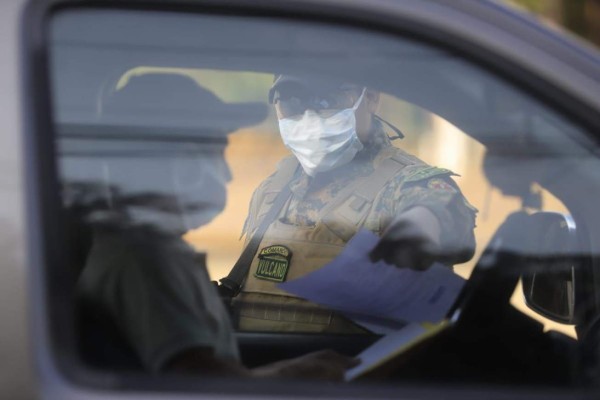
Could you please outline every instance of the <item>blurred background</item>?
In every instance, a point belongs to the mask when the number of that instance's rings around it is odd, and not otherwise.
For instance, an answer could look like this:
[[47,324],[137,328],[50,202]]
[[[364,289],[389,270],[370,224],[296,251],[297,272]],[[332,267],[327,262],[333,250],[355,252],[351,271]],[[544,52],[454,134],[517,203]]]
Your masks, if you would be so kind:
[[600,0],[503,0],[507,3],[525,10],[534,14],[548,24],[552,24],[561,26],[578,36],[585,39],[597,47],[600,47]]

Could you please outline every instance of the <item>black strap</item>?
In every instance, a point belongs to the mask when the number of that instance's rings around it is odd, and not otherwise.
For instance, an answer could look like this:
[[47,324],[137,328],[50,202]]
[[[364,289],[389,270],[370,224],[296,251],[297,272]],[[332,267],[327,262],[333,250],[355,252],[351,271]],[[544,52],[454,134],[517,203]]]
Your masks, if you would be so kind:
[[378,116],[374,114],[373,113],[373,117],[377,120],[385,124],[390,128],[396,133],[396,136],[389,137],[391,141],[392,140],[402,139],[406,136],[400,131],[400,129],[393,125],[389,122]]
[[268,227],[277,217],[286,202],[290,196],[291,192],[289,183],[283,187],[274,200],[272,205],[261,222],[253,236],[228,275],[220,280],[219,292],[223,295],[234,297],[240,292],[242,285],[249,271],[253,258]]

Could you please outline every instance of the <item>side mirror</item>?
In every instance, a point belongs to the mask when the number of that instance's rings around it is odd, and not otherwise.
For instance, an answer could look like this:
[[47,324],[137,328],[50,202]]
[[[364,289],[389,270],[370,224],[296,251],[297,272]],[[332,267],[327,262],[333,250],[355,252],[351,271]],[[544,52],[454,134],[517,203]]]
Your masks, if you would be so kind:
[[576,230],[574,220],[568,215],[550,212],[540,212],[530,215],[533,229],[530,233],[530,239],[534,242],[533,253],[528,256],[528,270],[523,272],[522,279],[525,302],[529,308],[554,321],[566,324],[576,324],[576,292],[579,283],[577,278],[580,260],[575,253],[577,248]]
[[571,271],[556,273],[558,272],[537,272],[528,277],[523,277],[523,289],[525,297],[525,302],[529,308],[554,321],[566,324],[575,324],[575,269],[571,266]]

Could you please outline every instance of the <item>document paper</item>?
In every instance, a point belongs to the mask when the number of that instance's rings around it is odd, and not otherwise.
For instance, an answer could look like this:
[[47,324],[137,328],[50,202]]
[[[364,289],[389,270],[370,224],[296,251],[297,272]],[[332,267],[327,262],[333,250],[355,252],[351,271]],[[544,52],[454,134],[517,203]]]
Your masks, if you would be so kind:
[[278,287],[290,293],[339,312],[359,323],[364,322],[366,327],[370,327],[368,320],[376,324],[381,321],[396,322],[390,330],[396,330],[405,324],[411,322],[438,322],[444,319],[465,282],[463,278],[453,273],[449,268],[436,264],[425,271],[416,271],[409,268],[399,268],[381,261],[374,263],[370,261],[368,254],[378,241],[378,237],[369,231],[361,230],[347,244],[342,253],[328,264],[302,277],[278,285]]

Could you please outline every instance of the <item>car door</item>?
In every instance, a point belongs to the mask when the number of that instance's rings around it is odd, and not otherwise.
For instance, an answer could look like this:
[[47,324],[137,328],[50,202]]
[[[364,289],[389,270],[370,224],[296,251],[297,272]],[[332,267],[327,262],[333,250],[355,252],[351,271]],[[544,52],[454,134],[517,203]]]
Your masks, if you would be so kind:
[[[37,357],[40,396],[51,398],[135,398],[148,395],[189,398],[218,396],[243,397],[420,397],[463,396],[476,388],[490,396],[529,395],[520,389],[532,386],[542,396],[584,395],[597,381],[596,317],[598,313],[597,239],[600,225],[595,208],[600,189],[596,135],[600,122],[598,54],[494,3],[426,1],[386,2],[166,2],[76,3],[59,1],[29,4],[24,23],[28,131],[25,158],[28,169],[29,269],[34,283],[30,294],[36,320],[30,333]],[[133,227],[140,221],[159,230],[170,228],[168,204],[133,215],[133,207],[146,207],[151,186],[161,180],[177,198],[177,216],[185,215],[181,201],[195,182],[189,173],[210,165],[215,136],[193,133],[207,127],[230,134],[224,155],[231,173],[226,207],[210,222],[186,231],[183,239],[199,253],[207,253],[206,271],[199,263],[204,283],[225,277],[253,236],[247,225],[264,216],[278,193],[270,184],[283,159],[294,158],[280,137],[281,122],[267,98],[278,75],[303,76],[317,81],[350,83],[379,93],[377,116],[385,147],[410,155],[411,162],[430,166],[429,174],[389,192],[376,188],[370,230],[381,236],[386,230],[386,218],[415,206],[405,194],[410,189],[442,210],[444,244],[457,242],[452,227],[476,215],[474,257],[446,270],[466,281],[460,294],[447,303],[443,315],[445,330],[414,347],[402,348],[382,380],[335,383],[282,379],[260,380],[226,376],[160,374],[145,365],[139,343],[172,326],[148,325],[135,342],[124,327],[138,324],[127,317],[121,320],[120,306],[105,310],[82,308],[81,287],[94,256],[113,270],[121,261],[109,261],[118,251],[100,246],[96,234],[103,221],[125,221]],[[309,329],[292,331],[236,328],[236,314],[227,317],[207,306],[214,318],[232,319],[241,362],[250,368],[329,348],[354,357],[389,332],[375,331],[345,334]],[[570,293],[573,317],[558,325],[524,305],[519,282],[553,269],[573,271]],[[112,101],[140,76],[182,76],[229,106],[230,114],[210,113],[193,99],[168,101],[170,93],[181,94],[185,89],[166,85],[153,108],[133,109],[157,94],[140,95],[130,104]],[[548,213],[558,213],[574,223],[573,243],[557,252],[565,237],[534,229]],[[305,240],[307,273],[321,268],[343,250]],[[263,119],[232,113],[239,103],[262,103]],[[268,321],[282,314],[279,303],[265,303],[260,311]],[[297,238],[301,229],[284,216],[281,230]],[[213,287],[198,289],[206,302],[217,299]],[[337,293],[346,283],[330,282],[327,290]],[[140,253],[149,254],[160,245],[147,242]],[[276,242],[260,245],[257,253],[283,243]],[[371,309],[368,317],[381,317],[379,306]],[[131,296],[128,289],[120,293],[122,304]],[[133,195],[135,203],[125,203],[124,193]],[[203,194],[217,190],[205,182]],[[333,184],[346,180],[345,171]]]

